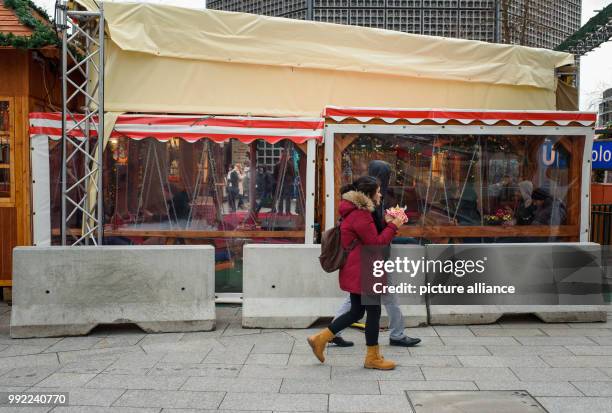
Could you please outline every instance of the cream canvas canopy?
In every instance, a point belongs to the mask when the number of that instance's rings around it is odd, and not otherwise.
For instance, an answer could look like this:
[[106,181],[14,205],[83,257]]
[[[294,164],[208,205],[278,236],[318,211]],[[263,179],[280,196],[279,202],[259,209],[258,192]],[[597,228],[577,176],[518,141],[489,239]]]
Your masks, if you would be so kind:
[[[555,68],[573,63],[573,55],[549,50],[409,34],[377,29],[209,10],[196,10],[155,4],[103,2],[107,29],[105,88],[105,110],[110,112],[184,113],[267,116],[319,116],[327,105],[383,107],[555,110]],[[96,7],[92,0],[79,0],[86,7]]]

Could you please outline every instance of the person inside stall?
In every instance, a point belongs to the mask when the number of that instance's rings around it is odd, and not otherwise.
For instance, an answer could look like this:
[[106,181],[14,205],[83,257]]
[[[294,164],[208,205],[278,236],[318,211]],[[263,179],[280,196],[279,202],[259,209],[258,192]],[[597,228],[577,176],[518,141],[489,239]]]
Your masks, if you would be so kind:
[[183,182],[178,182],[173,189],[173,195],[169,203],[169,210],[174,212],[176,216],[177,223],[180,227],[185,228],[189,218],[190,208],[190,197]]
[[242,184],[243,190],[242,195],[243,193],[243,199],[249,200],[250,182],[251,175],[250,160],[246,159],[244,163],[243,175],[243,179]]
[[229,207],[231,212],[236,212],[237,208],[237,203],[240,197],[240,188],[241,174],[239,168],[239,164],[235,164],[231,166],[227,176],[227,191]]
[[295,172],[292,159],[287,154],[286,149],[282,149],[279,162],[275,166],[273,175],[277,188],[275,192],[279,194],[278,205],[278,212],[282,215],[291,215],[291,204],[294,186]]
[[565,222],[566,216],[566,208],[563,202],[553,198],[547,190],[543,188],[538,188],[533,191],[532,195],[533,203],[536,208],[533,219],[531,223],[533,225],[539,225],[556,226],[561,225]]
[[518,183],[518,189],[515,193],[515,198],[517,201],[517,205],[514,211],[514,225],[530,225],[535,217],[536,206],[533,201],[532,197],[533,189],[533,182],[525,180]]
[[237,209],[244,209],[245,189],[244,182],[245,176],[243,167],[241,163],[236,163],[235,168],[239,178],[238,180],[238,184]]
[[257,168],[256,183],[255,187],[256,191],[256,198],[255,213],[259,213],[265,201],[269,196],[269,189],[267,175],[266,171],[264,166],[258,166]]
[[502,178],[499,182],[494,184],[489,187],[489,194],[494,197],[494,201],[493,208],[495,210],[504,208],[512,203],[513,199],[513,182],[511,177],[506,174]]

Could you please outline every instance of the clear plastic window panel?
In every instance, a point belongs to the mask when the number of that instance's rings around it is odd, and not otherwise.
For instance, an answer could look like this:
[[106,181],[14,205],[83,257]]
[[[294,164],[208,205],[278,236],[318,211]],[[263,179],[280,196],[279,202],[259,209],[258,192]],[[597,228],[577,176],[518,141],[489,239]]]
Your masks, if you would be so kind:
[[[189,143],[177,138],[164,142],[149,138],[137,141],[125,138],[111,138],[104,153],[103,182],[104,222],[104,243],[108,245],[214,245],[217,292],[240,292],[242,288],[242,246],[247,243],[304,243],[304,237],[306,154],[288,140],[272,145],[262,142],[247,144],[234,140],[223,143],[215,143],[205,140]],[[61,144],[50,140],[51,222],[54,244],[60,244],[61,212]],[[69,222],[69,231],[80,232],[82,218],[76,217]]]
[[453,135],[379,135],[359,134],[341,155],[342,169],[341,181],[343,185],[371,172],[371,164],[374,160],[387,162],[389,172],[388,182],[382,182],[384,208],[397,205],[406,206],[411,225],[444,226],[452,225],[467,226],[563,225],[567,223],[568,208],[580,205],[568,205],[570,186],[580,185],[579,178],[570,174],[570,164],[572,160],[571,141],[582,137],[543,136]]

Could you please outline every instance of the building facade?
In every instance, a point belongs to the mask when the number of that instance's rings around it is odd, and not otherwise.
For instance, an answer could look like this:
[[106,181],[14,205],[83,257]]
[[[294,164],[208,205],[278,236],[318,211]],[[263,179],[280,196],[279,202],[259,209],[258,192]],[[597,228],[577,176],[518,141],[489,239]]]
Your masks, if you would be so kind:
[[581,0],[377,0],[208,0],[207,8],[243,12],[299,19],[309,19],[326,22],[380,28],[418,34],[459,38],[492,42],[514,43],[534,47],[554,48],[580,27]]
[[603,129],[612,128],[612,87],[603,92],[603,97],[602,101],[599,105],[598,116],[598,121],[597,126]]

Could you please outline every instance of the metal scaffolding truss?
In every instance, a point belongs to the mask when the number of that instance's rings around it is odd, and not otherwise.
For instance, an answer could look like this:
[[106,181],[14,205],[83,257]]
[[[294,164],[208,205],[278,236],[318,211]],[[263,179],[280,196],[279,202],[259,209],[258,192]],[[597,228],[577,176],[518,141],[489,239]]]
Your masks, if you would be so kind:
[[612,38],[612,17],[610,17],[607,23],[603,25],[599,25],[595,30],[590,32],[582,39],[577,41],[576,44],[569,47],[568,52],[581,56],[586,54]]
[[102,169],[104,110],[104,16],[101,3],[99,11],[74,10],[63,1],[56,3],[56,25],[62,40],[62,162],[61,231],[62,245],[101,245],[103,228],[102,187]]

